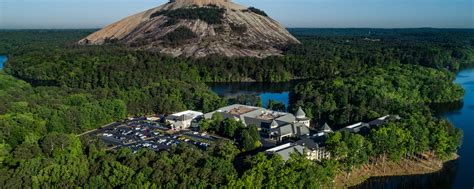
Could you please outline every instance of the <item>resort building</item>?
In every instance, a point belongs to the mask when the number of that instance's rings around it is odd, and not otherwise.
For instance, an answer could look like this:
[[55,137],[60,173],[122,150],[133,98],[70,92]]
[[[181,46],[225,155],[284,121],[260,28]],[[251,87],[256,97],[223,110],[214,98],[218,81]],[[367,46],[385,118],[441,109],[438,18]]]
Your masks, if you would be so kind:
[[390,121],[396,120],[400,120],[401,119],[399,116],[395,115],[387,115],[374,120],[367,123],[361,122],[347,126],[341,129],[341,131],[346,131],[360,134],[365,135],[369,134],[370,130],[379,126],[385,124]]
[[329,159],[330,157],[330,153],[326,149],[324,143],[326,139],[327,135],[323,135],[315,138],[314,137],[310,138],[305,138],[298,141],[295,143],[306,148],[306,155],[308,159],[313,160],[320,161],[324,159]]
[[303,111],[301,107],[299,107],[299,109],[297,111],[295,117],[296,115],[296,123],[299,123],[304,125],[309,128],[310,126],[310,119],[306,117],[306,113]]
[[267,155],[279,155],[285,161],[289,160],[291,156],[291,154],[295,153],[299,155],[303,155],[305,153],[305,149],[303,146],[295,144],[296,143],[288,143],[281,145],[267,150],[265,151]]
[[298,138],[304,136],[309,136],[310,132],[309,125],[310,127],[310,119],[306,117],[305,113],[300,107],[297,112],[297,116],[290,113],[274,111],[259,107],[250,106],[238,104],[234,104],[226,107],[221,108],[213,112],[208,113],[204,115],[204,119],[211,119],[214,114],[219,113],[226,119],[234,119],[242,122],[245,126],[254,125],[261,131],[266,134],[266,137],[273,139],[280,142],[286,138],[291,138],[295,137]]
[[173,114],[167,117],[166,116],[166,121],[171,127],[171,129],[176,130],[182,130],[187,129],[191,127],[197,127],[198,125],[199,119],[203,117],[204,114],[200,112],[188,110],[188,111],[181,112]]
[[288,143],[269,149],[265,151],[267,155],[277,155],[281,156],[284,161],[290,160],[291,154],[296,153],[294,154],[302,155],[306,158],[310,160],[314,160],[319,161],[330,158],[330,155],[328,151],[326,151],[324,147],[321,147],[315,142],[311,139],[307,138],[299,141],[295,143]]
[[326,123],[325,123],[321,129],[321,132],[328,133],[333,133],[333,131],[331,127]]
[[298,138],[302,137],[309,136],[310,132],[309,128],[303,124],[299,123],[288,123],[290,124],[281,125],[280,127],[280,125],[275,128],[269,129],[271,130],[266,130],[269,138],[270,138],[279,142],[282,141],[287,138]]
[[342,131],[346,131],[354,133],[368,133],[370,130],[370,125],[366,123],[360,122],[345,127],[340,130]]

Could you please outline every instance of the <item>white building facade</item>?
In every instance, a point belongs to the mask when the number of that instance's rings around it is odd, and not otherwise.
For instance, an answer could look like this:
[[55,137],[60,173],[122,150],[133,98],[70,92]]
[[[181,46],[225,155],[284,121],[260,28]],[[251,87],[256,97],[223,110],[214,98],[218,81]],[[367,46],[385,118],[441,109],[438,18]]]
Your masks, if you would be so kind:
[[195,111],[188,110],[188,111],[179,112],[166,117],[166,121],[171,127],[171,129],[176,130],[182,130],[187,129],[191,127],[195,127],[198,126],[198,120],[203,117],[204,113]]

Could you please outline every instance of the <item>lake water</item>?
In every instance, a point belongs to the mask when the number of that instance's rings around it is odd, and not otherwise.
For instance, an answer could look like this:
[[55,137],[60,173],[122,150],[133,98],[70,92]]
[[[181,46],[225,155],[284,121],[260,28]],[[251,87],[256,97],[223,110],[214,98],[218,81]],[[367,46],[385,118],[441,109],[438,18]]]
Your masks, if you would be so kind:
[[459,164],[457,174],[454,180],[453,188],[467,188],[474,189],[474,68],[472,69],[468,69],[461,72],[457,75],[456,82],[462,85],[465,90],[465,94],[462,108],[445,114],[449,121],[459,128],[462,128],[464,132],[464,139],[462,148],[459,150],[459,154],[461,157],[459,160]]
[[3,69],[3,66],[6,61],[7,61],[7,57],[3,55],[0,55],[0,69]]
[[302,81],[290,81],[292,82],[270,83],[260,83],[256,82],[240,83],[208,83],[208,85],[211,89],[213,91],[222,97],[226,97],[231,98],[236,97],[242,95],[255,95],[260,97],[262,101],[262,106],[267,107],[269,100],[272,100],[283,103],[287,108],[289,104],[289,91],[297,84]]
[[[458,74],[455,82],[461,84],[465,90],[464,102],[445,105],[440,109],[444,109],[442,115],[458,128],[462,128],[464,132],[464,138],[463,145],[459,151],[460,159],[446,164],[442,171],[433,174],[406,176],[384,177],[371,178],[362,184],[352,188],[363,189],[433,189],[444,188],[467,189],[474,189],[474,69],[465,69]],[[233,97],[244,94],[251,94],[260,96],[265,106],[270,99],[285,103],[285,105],[289,105],[289,90],[299,82],[288,82],[286,83],[269,84],[259,83],[229,83],[209,84],[210,88],[220,96],[229,97]]]

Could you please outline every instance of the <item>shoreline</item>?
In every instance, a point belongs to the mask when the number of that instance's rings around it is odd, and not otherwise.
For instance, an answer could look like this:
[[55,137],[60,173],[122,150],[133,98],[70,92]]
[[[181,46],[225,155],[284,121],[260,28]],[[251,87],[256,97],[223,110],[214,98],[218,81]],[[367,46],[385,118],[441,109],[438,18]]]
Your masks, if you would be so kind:
[[242,78],[237,80],[227,81],[205,81],[203,82],[207,84],[209,83],[213,84],[213,83],[217,84],[222,83],[237,83],[235,84],[242,83],[253,83],[272,84],[283,83],[299,81],[304,81],[311,80],[311,77],[292,77],[288,80],[274,81],[258,81],[254,79],[250,78]]
[[0,54],[0,70],[3,70],[4,65],[8,60],[7,56],[5,55]]
[[453,154],[451,157],[445,160],[441,160],[431,155],[426,159],[417,158],[413,159],[404,159],[399,162],[389,161],[383,164],[371,164],[365,165],[359,168],[354,169],[348,176],[345,172],[340,172],[336,175],[335,179],[335,183],[332,188],[347,188],[356,186],[361,184],[371,178],[378,177],[404,176],[430,174],[435,173],[441,171],[446,163],[456,160],[460,157],[458,154]]

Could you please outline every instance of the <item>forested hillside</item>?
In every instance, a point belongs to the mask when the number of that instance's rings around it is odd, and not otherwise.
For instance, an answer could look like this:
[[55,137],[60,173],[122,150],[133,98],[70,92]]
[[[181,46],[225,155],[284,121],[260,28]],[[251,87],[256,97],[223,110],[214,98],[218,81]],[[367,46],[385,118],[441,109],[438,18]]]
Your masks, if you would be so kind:
[[[385,30],[370,34],[365,30],[314,30],[300,29],[292,30],[303,44],[285,47],[285,56],[261,59],[212,57],[199,59],[173,58],[155,53],[131,50],[120,46],[87,47],[75,46],[73,42],[93,31],[0,31],[0,54],[7,54],[9,59],[0,75],[0,185],[9,188],[47,187],[66,188],[77,186],[106,188],[115,187],[131,188],[219,187],[230,186],[318,188],[332,184],[335,174],[382,158],[397,161],[405,157],[431,151],[440,158],[446,158],[455,153],[461,142],[462,132],[447,122],[433,116],[429,104],[460,101],[464,91],[457,85],[453,84],[454,72],[474,62],[474,30]],[[222,141],[204,151],[182,147],[159,153],[143,150],[135,154],[128,148],[116,152],[106,151],[102,142],[86,137],[80,138],[74,135],[131,115],[162,114],[189,109],[207,112],[225,105],[226,101],[210,91],[204,82],[243,81],[263,81],[268,82],[285,81],[296,79],[307,79],[291,91],[291,110],[301,105],[317,126],[326,122],[338,126],[371,119],[388,114],[399,114],[403,119],[372,131],[366,138],[358,134],[338,133],[331,136],[329,143],[340,159],[315,162],[296,156],[287,163],[277,157],[268,157],[262,154],[247,158],[232,142]],[[209,130],[221,131],[218,123],[209,123]]]

